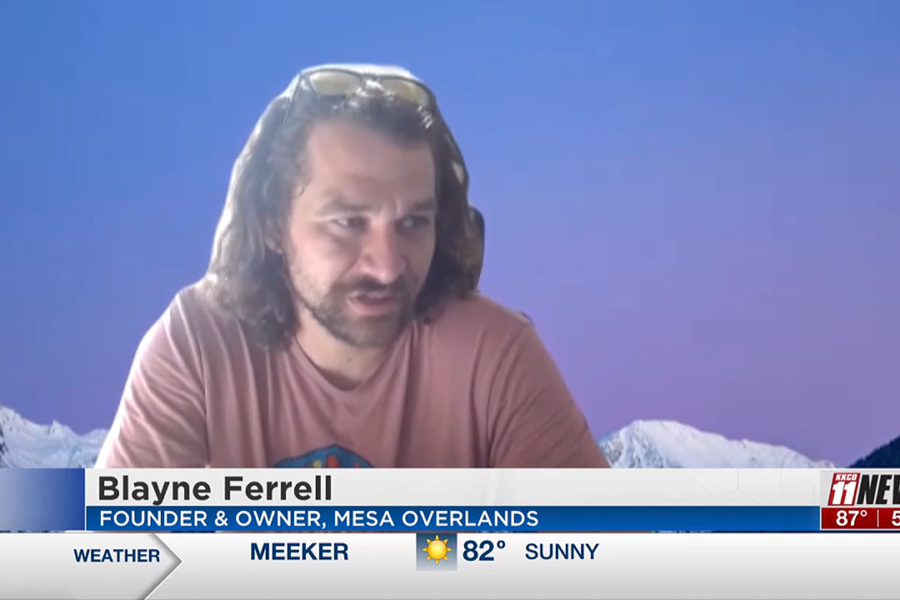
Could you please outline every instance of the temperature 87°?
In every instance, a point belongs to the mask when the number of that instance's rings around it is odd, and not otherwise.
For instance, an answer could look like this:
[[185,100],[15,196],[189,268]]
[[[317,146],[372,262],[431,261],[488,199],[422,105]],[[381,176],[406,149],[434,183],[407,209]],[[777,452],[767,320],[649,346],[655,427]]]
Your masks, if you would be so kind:
[[842,510],[837,512],[836,521],[837,525],[841,527],[855,527],[858,516],[864,518],[868,516],[868,512],[864,509],[862,510]]
[[485,540],[478,542],[473,540],[469,540],[464,543],[462,555],[463,560],[470,562],[490,562],[495,560],[495,556],[497,552],[502,550],[507,546],[504,540],[491,541],[493,540]]

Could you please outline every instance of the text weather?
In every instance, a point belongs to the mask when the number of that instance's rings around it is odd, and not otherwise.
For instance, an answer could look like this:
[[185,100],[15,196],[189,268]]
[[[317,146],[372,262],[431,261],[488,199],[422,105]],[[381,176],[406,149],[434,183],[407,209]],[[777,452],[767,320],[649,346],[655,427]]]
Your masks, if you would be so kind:
[[80,563],[157,563],[161,562],[161,557],[160,550],[155,548],[74,548],[73,551],[75,562]]

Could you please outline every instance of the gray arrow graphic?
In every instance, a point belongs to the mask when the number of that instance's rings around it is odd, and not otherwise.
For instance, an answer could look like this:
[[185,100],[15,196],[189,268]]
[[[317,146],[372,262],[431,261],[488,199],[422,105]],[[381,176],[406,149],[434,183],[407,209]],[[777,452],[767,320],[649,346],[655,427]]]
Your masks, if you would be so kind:
[[147,591],[142,598],[142,600],[147,600],[182,563],[181,558],[155,534],[150,534],[159,548],[169,559],[170,566],[160,574],[157,580],[150,585]]

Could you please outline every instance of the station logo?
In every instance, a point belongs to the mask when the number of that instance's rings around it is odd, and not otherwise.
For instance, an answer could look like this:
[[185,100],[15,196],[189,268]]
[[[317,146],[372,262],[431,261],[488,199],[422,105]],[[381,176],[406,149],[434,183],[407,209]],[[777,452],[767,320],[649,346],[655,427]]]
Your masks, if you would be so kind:
[[828,506],[900,506],[900,473],[872,473],[850,472],[837,472],[833,474],[828,502]]

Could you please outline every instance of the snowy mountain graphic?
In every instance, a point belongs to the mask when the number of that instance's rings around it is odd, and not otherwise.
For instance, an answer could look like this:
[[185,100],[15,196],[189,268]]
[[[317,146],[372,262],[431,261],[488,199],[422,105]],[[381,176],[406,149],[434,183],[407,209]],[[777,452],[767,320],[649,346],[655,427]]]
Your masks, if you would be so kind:
[[616,468],[833,468],[835,464],[824,460],[813,460],[789,448],[744,440],[732,440],[717,434],[702,431],[674,421],[645,421],[641,420],[601,439],[599,443],[612,466]]
[[[716,434],[702,431],[674,421],[637,421],[599,440],[600,445],[614,468],[829,468],[834,466],[832,462],[811,459],[788,448],[749,441],[732,440]],[[62,424],[38,425],[27,420],[8,407],[0,407],[0,467],[25,468],[87,468],[93,466],[107,434],[107,430],[97,430],[81,436]]]
[[21,468],[85,468],[93,466],[107,434],[107,430],[97,430],[84,435],[77,434],[67,427],[57,422],[47,425],[40,425],[30,422],[8,407],[0,406],[0,467]]

